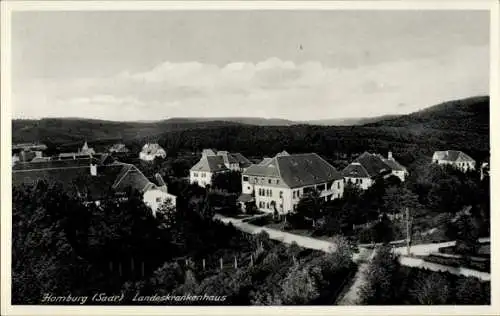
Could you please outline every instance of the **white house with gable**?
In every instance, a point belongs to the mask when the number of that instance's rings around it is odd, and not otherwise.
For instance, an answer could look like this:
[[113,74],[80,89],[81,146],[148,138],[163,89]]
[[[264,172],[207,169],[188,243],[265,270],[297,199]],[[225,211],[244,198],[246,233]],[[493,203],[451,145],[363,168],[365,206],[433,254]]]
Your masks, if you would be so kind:
[[387,178],[391,176],[396,176],[403,182],[404,182],[408,173],[406,168],[396,161],[391,152],[388,153],[388,157],[386,158],[381,155],[364,152],[344,169],[342,173],[345,183],[353,184],[363,190],[365,190],[372,186],[375,181],[380,178]]
[[320,197],[329,200],[342,197],[344,185],[342,175],[331,165],[318,155],[314,153],[296,154],[291,155],[286,152],[283,152],[272,158],[264,159],[261,163],[251,166],[242,173],[242,193],[238,200],[241,204],[247,202],[254,200],[257,206],[261,211],[283,214],[288,213],[295,209],[297,204],[303,196],[313,191],[319,191]]
[[439,165],[449,165],[453,166],[459,170],[463,172],[475,170],[476,166],[476,161],[466,154],[461,151],[451,150],[445,151],[436,151],[433,155],[432,162]]

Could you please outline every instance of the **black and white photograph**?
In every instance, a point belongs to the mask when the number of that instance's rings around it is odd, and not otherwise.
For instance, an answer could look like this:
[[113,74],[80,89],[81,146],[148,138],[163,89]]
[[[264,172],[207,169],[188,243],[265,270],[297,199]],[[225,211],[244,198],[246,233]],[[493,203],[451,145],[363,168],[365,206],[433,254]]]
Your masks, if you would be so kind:
[[433,311],[428,305],[478,307],[493,308],[492,279],[492,201],[490,171],[493,135],[489,125],[497,97],[492,95],[492,47],[492,10],[498,10],[498,3],[478,0],[479,8],[375,8],[333,7],[283,7],[206,5],[181,7],[138,7],[139,2],[125,2],[123,7],[93,3],[83,10],[36,5],[19,10],[8,0],[2,11],[10,4],[8,38],[8,101],[2,105],[2,167],[2,276],[10,276],[1,290],[10,311],[25,306],[34,315],[48,307],[126,307],[142,315],[141,307],[184,307],[201,308],[318,306],[334,308],[358,306],[363,313],[375,306],[428,306],[421,313]]

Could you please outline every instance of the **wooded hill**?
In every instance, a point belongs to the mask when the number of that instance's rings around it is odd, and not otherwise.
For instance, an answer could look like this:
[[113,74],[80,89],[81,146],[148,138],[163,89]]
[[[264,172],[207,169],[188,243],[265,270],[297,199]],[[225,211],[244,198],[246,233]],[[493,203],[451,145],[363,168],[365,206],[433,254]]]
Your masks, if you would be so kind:
[[125,142],[134,151],[138,151],[144,142],[154,140],[164,147],[173,157],[180,151],[198,152],[209,147],[239,152],[251,157],[271,156],[283,150],[291,152],[315,152],[331,160],[347,159],[366,150],[385,154],[390,150],[406,165],[418,159],[427,159],[436,150],[452,149],[465,151],[474,158],[481,161],[489,158],[489,96],[481,96],[443,103],[421,111],[360,126],[325,126],[302,124],[287,126],[259,126],[226,121],[201,121],[194,119],[173,119],[155,122],[130,123],[93,120],[69,119],[13,120],[13,142],[41,141],[51,146],[69,145],[80,146],[85,139],[93,146],[121,141]]

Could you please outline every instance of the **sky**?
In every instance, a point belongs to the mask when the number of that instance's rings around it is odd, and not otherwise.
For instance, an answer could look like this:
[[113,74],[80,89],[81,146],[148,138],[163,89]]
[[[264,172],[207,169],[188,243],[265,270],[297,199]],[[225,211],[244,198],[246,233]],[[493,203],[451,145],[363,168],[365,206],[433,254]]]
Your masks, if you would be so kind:
[[12,118],[75,117],[123,121],[166,119],[170,117],[268,117],[301,120],[366,117],[390,114],[406,114],[447,100],[489,94],[489,11],[359,11],[274,11],[250,10],[246,11],[118,11],[16,12],[12,14]]

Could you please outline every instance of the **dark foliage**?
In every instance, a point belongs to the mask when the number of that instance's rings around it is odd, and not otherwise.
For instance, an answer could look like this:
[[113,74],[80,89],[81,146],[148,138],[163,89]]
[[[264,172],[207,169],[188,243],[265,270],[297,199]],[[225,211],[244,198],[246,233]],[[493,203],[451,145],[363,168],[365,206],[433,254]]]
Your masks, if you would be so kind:
[[[484,282],[472,277],[457,276],[449,273],[434,272],[429,270],[405,267],[400,265],[396,257],[392,255],[389,247],[383,247],[376,255],[372,262],[368,272],[366,285],[362,288],[361,295],[364,304],[390,305],[395,304],[422,305],[448,305],[463,304],[486,305],[490,304],[490,282]],[[470,287],[471,292],[467,293],[466,286]]]

